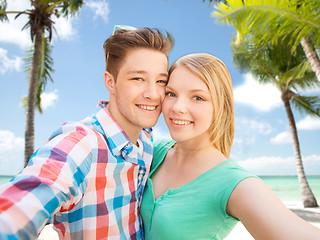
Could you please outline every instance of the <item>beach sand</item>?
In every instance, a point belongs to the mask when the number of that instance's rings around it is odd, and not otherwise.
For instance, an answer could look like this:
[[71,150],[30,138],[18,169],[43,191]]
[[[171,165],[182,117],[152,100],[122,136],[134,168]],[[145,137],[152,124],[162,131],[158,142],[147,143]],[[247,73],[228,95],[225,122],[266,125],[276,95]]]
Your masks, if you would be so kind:
[[[302,203],[300,202],[284,202],[285,205],[294,212],[302,218],[319,228],[320,228],[320,207],[316,208],[303,208]],[[248,232],[241,222],[239,222],[233,230],[228,236],[225,240],[249,240],[254,239]],[[53,230],[52,225],[47,225],[43,230],[39,236],[38,240],[55,240],[59,239],[57,233]]]

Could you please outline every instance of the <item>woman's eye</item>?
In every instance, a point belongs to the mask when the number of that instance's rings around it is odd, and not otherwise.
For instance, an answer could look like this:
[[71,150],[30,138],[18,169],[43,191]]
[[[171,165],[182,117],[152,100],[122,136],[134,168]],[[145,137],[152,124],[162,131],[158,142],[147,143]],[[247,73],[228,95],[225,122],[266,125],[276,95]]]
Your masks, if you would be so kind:
[[196,96],[193,98],[197,101],[204,101],[204,99],[202,97]]
[[166,94],[164,95],[171,97],[175,97],[176,95],[174,93],[170,92],[166,92]]

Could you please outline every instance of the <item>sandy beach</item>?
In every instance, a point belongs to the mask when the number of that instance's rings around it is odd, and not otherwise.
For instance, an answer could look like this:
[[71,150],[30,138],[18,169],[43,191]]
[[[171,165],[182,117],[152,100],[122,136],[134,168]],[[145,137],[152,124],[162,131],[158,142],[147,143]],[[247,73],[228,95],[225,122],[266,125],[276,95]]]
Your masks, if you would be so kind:
[[[319,228],[320,228],[320,208],[303,208],[303,207],[301,202],[284,202],[285,205],[294,212],[302,218]],[[225,240],[249,240],[254,239],[248,232],[243,225],[239,222],[233,230],[228,236]],[[53,230],[52,225],[47,225],[43,230],[40,235],[38,239],[39,240],[55,240],[59,239],[57,233]]]

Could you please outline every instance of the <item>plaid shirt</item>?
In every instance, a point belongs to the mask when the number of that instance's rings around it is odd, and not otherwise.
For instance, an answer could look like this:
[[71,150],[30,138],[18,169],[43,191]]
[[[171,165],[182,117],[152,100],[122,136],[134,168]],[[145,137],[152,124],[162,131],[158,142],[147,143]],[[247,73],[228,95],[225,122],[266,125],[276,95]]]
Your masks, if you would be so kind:
[[0,186],[0,239],[35,239],[46,223],[53,221],[55,229],[61,239],[143,239],[142,221],[138,212],[144,188],[151,163],[153,151],[151,140],[151,129],[145,129],[141,132],[138,140],[139,144],[139,149],[131,143],[128,137],[106,109],[108,102],[99,102],[96,113],[80,122],[65,124],[51,136],[47,143],[35,152],[28,165],[22,172],[9,182]]

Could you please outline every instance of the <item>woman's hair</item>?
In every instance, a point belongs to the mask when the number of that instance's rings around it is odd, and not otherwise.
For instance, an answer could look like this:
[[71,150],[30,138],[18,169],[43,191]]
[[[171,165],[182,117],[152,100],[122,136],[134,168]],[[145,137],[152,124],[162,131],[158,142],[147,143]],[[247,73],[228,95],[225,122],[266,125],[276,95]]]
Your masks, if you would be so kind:
[[159,30],[155,28],[154,29],[148,28],[140,28],[142,29],[126,30],[124,29],[118,30],[109,38],[105,41],[103,47],[104,47],[106,66],[106,71],[112,74],[116,80],[120,66],[120,65],[128,52],[133,49],[142,48],[147,48],[159,51],[163,53],[168,56],[168,54],[172,48],[174,44],[173,39],[170,34],[166,31],[166,36]]
[[181,58],[170,67],[169,76],[174,70],[174,69],[180,66],[184,66],[205,82],[210,92],[214,109],[213,116],[213,120],[209,129],[211,142],[216,148],[222,152],[225,157],[229,157],[234,135],[234,110],[233,99],[232,82],[230,74],[224,63],[219,59],[207,53],[196,53],[187,55]]

